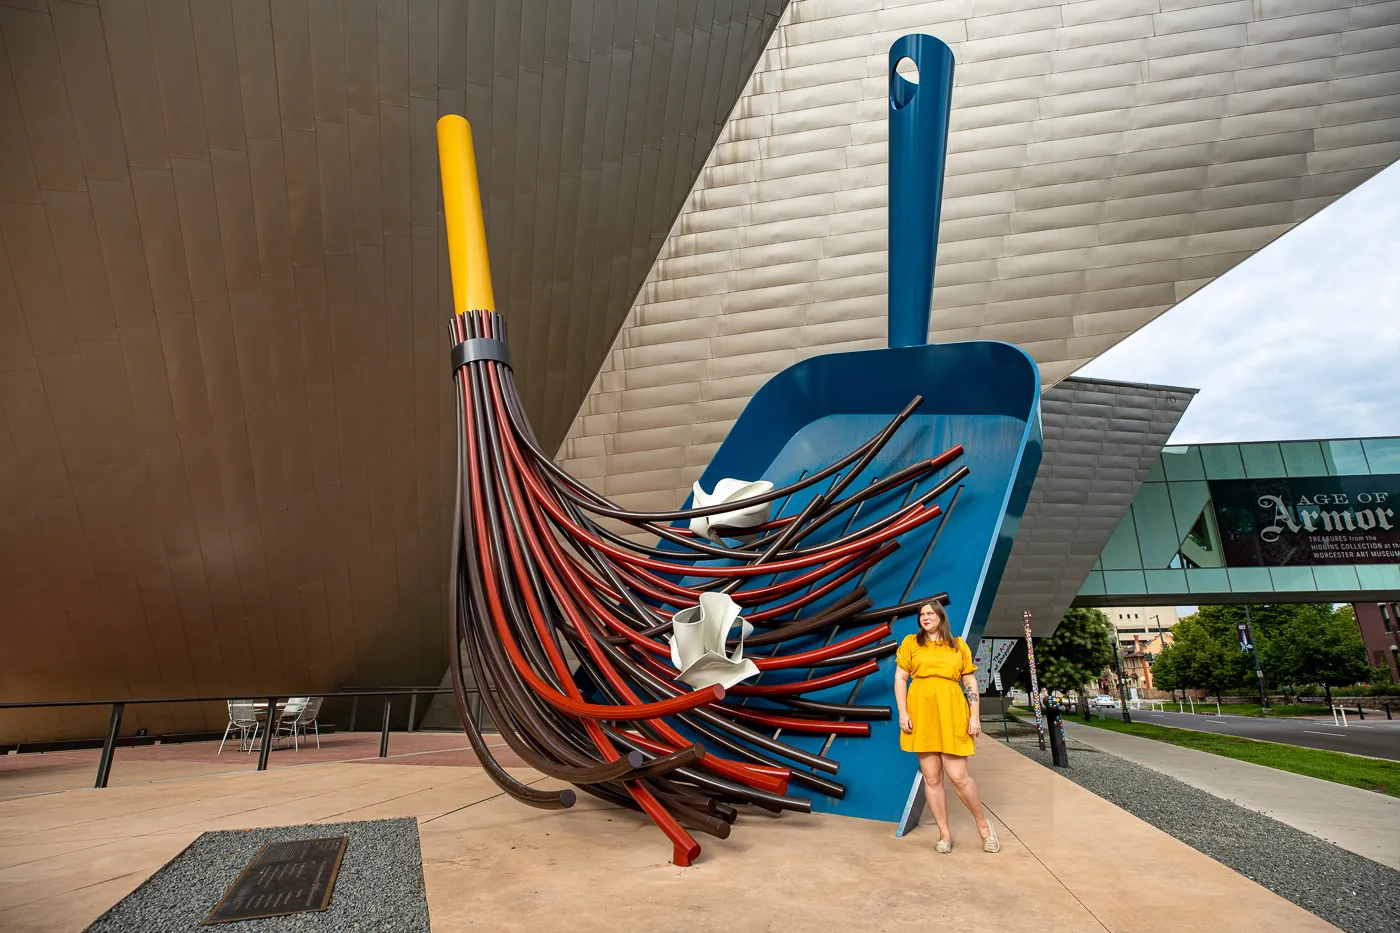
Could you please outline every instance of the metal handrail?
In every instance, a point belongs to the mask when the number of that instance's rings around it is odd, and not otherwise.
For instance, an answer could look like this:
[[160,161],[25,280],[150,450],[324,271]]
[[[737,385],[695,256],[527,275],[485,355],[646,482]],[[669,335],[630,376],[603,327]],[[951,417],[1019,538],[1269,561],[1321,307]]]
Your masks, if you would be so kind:
[[[326,692],[322,691],[282,692],[268,696],[162,697],[90,700],[0,701],[0,710],[94,706],[111,706],[111,712],[99,762],[94,788],[101,789],[107,786],[124,710],[127,705],[187,703],[223,703],[242,700],[267,703],[268,720],[258,758],[256,770],[266,771],[271,747],[270,732],[275,726],[273,719],[278,701],[284,697],[311,696],[323,698],[352,698],[351,727],[353,731],[354,710],[360,697],[384,697],[384,711],[382,723],[379,758],[388,758],[389,725],[393,696],[410,696],[409,727],[411,732],[418,695],[452,694],[452,687],[433,687],[398,687],[374,689],[356,689]],[[474,687],[467,687],[465,692],[472,695],[480,692]]]
[[[207,702],[222,703],[231,700],[250,700],[261,702],[268,698],[264,695],[245,694],[198,697],[159,697],[83,700],[39,701],[0,701],[0,709],[64,707],[73,706],[107,706],[118,704],[197,703]],[[277,697],[310,696],[326,698],[372,696],[451,693],[453,689],[442,687],[412,687],[414,688],[356,689],[328,692],[322,691],[280,692]],[[473,688],[468,687],[466,692],[473,692]]]

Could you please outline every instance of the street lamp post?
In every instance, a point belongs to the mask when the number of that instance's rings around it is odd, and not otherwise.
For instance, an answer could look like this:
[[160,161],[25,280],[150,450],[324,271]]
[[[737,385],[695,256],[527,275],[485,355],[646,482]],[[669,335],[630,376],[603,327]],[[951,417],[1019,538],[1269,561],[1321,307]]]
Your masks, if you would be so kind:
[[1256,672],[1257,683],[1261,700],[1261,708],[1266,711],[1270,709],[1262,669],[1252,625],[1252,621],[1248,604],[1244,606],[1246,618],[1245,633],[1247,641],[1247,646],[1252,653]]
[[[1154,615],[1153,618],[1159,633],[1159,640],[1163,651],[1166,647],[1164,631],[1160,623],[1160,619],[1159,615]],[[1176,702],[1175,688],[1172,688],[1171,693],[1173,702]]]
[[1115,667],[1118,684],[1122,714],[1122,718],[1125,723],[1131,723],[1131,718],[1129,712],[1126,689],[1124,679],[1122,664],[1121,646],[1115,633],[1114,641],[1115,647]]

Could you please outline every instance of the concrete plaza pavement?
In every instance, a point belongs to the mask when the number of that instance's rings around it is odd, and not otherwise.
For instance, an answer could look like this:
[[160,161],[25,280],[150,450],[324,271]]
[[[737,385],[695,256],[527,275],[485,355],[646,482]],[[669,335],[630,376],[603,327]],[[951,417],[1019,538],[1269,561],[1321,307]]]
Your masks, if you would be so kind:
[[1159,772],[1400,871],[1400,799],[1370,791],[1152,740],[1084,725],[1067,719],[1064,724],[1067,736],[1092,747]]
[[[1129,710],[1133,721],[1142,722],[1306,747],[1400,761],[1400,719],[1392,720],[1370,717],[1362,721],[1349,713],[1347,727],[1334,726],[1331,718],[1271,718],[1231,715],[1144,710]],[[1096,715],[1108,717],[1121,716],[1121,708],[1095,710]],[[1214,709],[1214,704],[1197,703],[1197,710]]]
[[[1003,841],[1001,854],[983,854],[969,815],[953,804],[955,851],[946,857],[932,852],[936,834],[925,828],[897,840],[890,824],[825,815],[745,815],[725,842],[701,837],[704,853],[691,869],[670,865],[670,844],[642,817],[583,798],[571,811],[538,811],[502,797],[479,767],[329,761],[263,772],[209,773],[205,763],[188,763],[192,776],[178,777],[178,762],[162,762],[155,782],[139,783],[136,762],[128,762],[128,783],[103,790],[65,790],[0,800],[0,927],[11,933],[79,931],[206,830],[412,816],[419,821],[427,896],[435,933],[470,929],[604,931],[650,930],[680,926],[696,931],[980,930],[1007,929],[1152,933],[1335,930],[1331,925],[986,736],[971,766]],[[1182,898],[1178,886],[1155,883],[1164,875],[1190,881],[1191,897]],[[553,783],[528,769],[511,769],[522,779],[544,785]]]

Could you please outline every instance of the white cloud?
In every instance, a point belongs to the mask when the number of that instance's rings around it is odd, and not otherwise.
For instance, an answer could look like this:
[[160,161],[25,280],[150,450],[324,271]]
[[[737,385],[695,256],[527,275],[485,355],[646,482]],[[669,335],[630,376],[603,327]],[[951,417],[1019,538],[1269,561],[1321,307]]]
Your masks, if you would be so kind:
[[1076,373],[1088,377],[1200,388],[1172,438],[1173,444],[1400,435],[1400,167],[1397,163],[1187,299]]

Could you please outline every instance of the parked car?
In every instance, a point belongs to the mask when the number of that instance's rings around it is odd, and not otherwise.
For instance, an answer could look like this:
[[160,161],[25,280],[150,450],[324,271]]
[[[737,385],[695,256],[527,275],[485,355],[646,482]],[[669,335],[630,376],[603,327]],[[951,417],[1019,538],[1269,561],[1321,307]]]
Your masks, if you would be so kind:
[[1098,708],[1114,708],[1118,706],[1118,701],[1110,695],[1104,694],[1099,694],[1093,697],[1092,705]]

